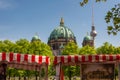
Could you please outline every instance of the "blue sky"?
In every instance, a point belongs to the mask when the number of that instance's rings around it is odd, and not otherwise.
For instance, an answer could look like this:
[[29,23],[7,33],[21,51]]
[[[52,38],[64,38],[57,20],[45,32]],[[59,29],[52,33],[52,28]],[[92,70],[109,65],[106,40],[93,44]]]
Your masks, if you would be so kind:
[[[90,0],[89,4],[83,7],[80,7],[79,2],[82,0],[0,0],[0,39],[3,40],[7,39],[12,41],[14,42],[20,39],[21,38],[25,38],[29,40],[30,41],[35,34],[37,32],[41,40],[42,41],[46,43],[47,43],[48,38],[55,27],[59,26],[61,16],[62,17],[64,18],[65,25],[73,31],[76,37],[78,45],[81,47],[82,42],[84,37],[87,33],[91,31],[92,19],[92,0]],[[120,46],[120,34],[119,34],[116,36],[110,35],[110,37],[107,33],[107,27],[105,27],[109,24],[106,24],[104,18],[108,10],[110,10],[116,4],[120,3],[120,0],[107,0],[107,2],[103,3],[94,3],[94,23],[98,34],[95,40],[95,46],[97,47],[101,46],[104,42],[108,42],[114,45],[115,46]]]

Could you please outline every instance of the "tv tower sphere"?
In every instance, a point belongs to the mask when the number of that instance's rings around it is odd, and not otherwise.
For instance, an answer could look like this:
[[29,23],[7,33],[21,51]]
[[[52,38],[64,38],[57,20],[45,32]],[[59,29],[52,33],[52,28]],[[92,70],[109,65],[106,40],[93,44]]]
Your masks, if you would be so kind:
[[92,30],[90,34],[92,37],[96,37],[97,35],[97,34],[96,30]]

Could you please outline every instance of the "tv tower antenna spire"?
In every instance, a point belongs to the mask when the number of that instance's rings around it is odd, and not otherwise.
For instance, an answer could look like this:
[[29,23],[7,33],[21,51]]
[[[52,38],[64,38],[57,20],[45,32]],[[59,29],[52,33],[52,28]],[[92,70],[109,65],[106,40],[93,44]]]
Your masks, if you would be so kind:
[[93,46],[94,46],[94,42],[95,38],[97,35],[97,33],[95,29],[94,22],[94,10],[93,1],[92,4],[92,25],[90,34],[92,38],[93,42]]
[[93,2],[92,3],[92,26],[94,26],[94,11],[93,8],[94,10]]

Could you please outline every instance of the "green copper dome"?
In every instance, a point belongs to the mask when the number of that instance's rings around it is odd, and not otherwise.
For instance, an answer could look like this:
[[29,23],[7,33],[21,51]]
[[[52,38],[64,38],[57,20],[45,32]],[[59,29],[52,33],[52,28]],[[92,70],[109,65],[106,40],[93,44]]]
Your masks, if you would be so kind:
[[90,36],[87,34],[84,38],[83,40],[85,41],[89,41],[92,40],[91,36]]
[[36,40],[40,38],[36,35],[35,36],[34,35],[32,39],[35,39]]
[[39,36],[36,34],[32,37],[32,38],[31,42],[32,41],[40,40]]
[[61,21],[59,26],[57,27],[52,31],[48,40],[52,40],[61,39],[71,39],[69,38],[74,39],[75,39],[75,37],[72,31],[64,25],[64,21],[62,17],[61,20]]

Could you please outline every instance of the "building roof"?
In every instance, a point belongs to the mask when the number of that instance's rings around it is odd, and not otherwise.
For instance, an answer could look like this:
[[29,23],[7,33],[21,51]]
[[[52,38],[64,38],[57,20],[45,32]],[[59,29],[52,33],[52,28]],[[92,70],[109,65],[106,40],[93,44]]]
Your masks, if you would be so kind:
[[70,30],[72,29],[70,29],[64,25],[64,21],[63,18],[61,18],[60,25],[57,27],[52,31],[48,40],[59,39],[63,38],[61,39],[65,38],[63,39],[69,39],[70,38],[75,39],[74,33]]
[[31,42],[32,41],[40,40],[39,36],[37,35],[39,34],[35,34],[32,38]]
[[91,36],[88,35],[88,32],[87,34],[84,38],[83,41],[88,41],[92,40]]

